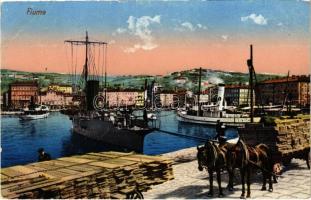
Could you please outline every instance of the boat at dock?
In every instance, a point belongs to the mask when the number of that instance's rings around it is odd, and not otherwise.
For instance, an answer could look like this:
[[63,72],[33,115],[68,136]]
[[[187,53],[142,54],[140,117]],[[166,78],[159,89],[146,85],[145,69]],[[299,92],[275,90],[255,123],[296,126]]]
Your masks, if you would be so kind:
[[[101,71],[98,69],[94,70],[95,67],[99,68],[99,66],[94,63],[94,55],[91,55],[93,51],[89,50],[92,48],[103,48],[100,52],[105,54],[98,57],[106,59],[106,55],[107,43],[96,41],[90,41],[87,32],[86,34],[85,40],[80,41],[72,40],[67,40],[64,42],[73,45],[84,45],[85,47],[86,56],[82,74],[84,84],[84,88],[80,91],[82,94],[79,109],[72,112],[68,112],[73,125],[73,133],[82,135],[88,138],[103,142],[109,144],[120,146],[124,149],[138,152],[142,152],[143,150],[144,137],[155,129],[148,125],[148,119],[141,119],[133,115],[130,109],[125,109],[109,110],[107,105],[106,94],[107,89],[106,86],[106,79],[107,75],[106,70],[106,66],[102,66],[105,70],[105,75],[104,90],[102,93],[99,88],[99,75],[94,73]],[[101,63],[107,63],[104,59]],[[95,71],[90,72],[91,68]],[[99,94],[105,94],[102,96]]]
[[249,86],[250,94],[250,108],[248,111],[244,111],[235,107],[228,107],[224,98],[225,88],[225,84],[219,84],[218,87],[217,99],[216,102],[211,102],[207,105],[202,105],[200,101],[201,87],[201,82],[202,70],[200,67],[199,74],[199,83],[198,99],[197,104],[191,108],[187,108],[184,110],[180,110],[177,112],[178,120],[185,122],[202,124],[211,125],[215,125],[218,121],[222,123],[227,126],[239,127],[249,123],[258,123],[262,120],[260,116],[254,116],[254,103],[253,92],[254,86],[253,81],[254,77],[256,82],[256,76],[255,71],[253,65],[252,46],[251,44],[250,51],[250,59],[247,60],[247,64],[249,69],[249,73],[250,75],[249,80],[250,88]]
[[104,142],[109,144],[116,145],[122,147],[126,150],[132,150],[138,152],[143,152],[144,136],[153,131],[144,120],[135,118],[135,116],[126,113],[124,114],[117,112],[110,113],[90,112],[82,113],[82,112],[77,115],[72,116],[73,132],[84,136],[93,139]]
[[[245,125],[247,123],[251,123],[251,119],[249,114],[245,112],[242,112],[234,110],[229,110],[225,104],[224,99],[224,85],[219,83],[218,87],[217,102],[213,104],[205,105],[200,105],[200,110],[197,105],[190,109],[181,110],[177,111],[178,120],[184,122],[201,124],[212,125],[216,125],[218,121],[221,122],[227,126],[238,127]],[[252,121],[259,124],[261,117],[254,117]]]
[[32,107],[30,108],[24,109],[24,112],[18,117],[22,120],[28,120],[43,119],[48,117],[49,115],[49,108],[47,106],[43,105],[40,105],[36,107]]

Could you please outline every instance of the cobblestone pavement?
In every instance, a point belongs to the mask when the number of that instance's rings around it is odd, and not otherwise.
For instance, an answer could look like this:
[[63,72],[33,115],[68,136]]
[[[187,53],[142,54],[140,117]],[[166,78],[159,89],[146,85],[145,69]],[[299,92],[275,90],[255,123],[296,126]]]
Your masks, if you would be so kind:
[[[172,158],[176,161],[173,167],[175,179],[153,187],[152,189],[144,193],[144,197],[147,199],[198,199],[209,198],[207,195],[209,188],[208,173],[205,171],[199,171],[197,167],[198,167],[195,157],[196,149],[194,148],[178,151],[164,155]],[[311,174],[306,165],[305,161],[293,159],[291,165],[287,167],[285,172],[283,172],[282,176],[278,178],[278,183],[273,184],[274,190],[273,192],[261,191],[261,174],[252,174],[251,185],[251,197],[256,199],[302,199],[311,198]],[[230,192],[226,189],[222,189],[225,195],[224,198],[240,198],[241,190],[240,178],[238,175],[235,179],[235,191]],[[227,174],[225,171],[222,175],[222,188],[226,188],[228,181]],[[214,198],[218,198],[218,185],[216,180],[216,176],[214,173]]]

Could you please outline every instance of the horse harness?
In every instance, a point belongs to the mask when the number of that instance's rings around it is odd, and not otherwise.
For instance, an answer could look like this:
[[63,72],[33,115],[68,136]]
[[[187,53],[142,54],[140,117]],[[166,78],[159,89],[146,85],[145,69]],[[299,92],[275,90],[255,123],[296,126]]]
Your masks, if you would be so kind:
[[[216,164],[217,161],[219,161],[221,155],[221,158],[222,156],[224,162],[223,165],[225,166],[227,161],[226,160],[226,156],[227,150],[225,148],[218,146],[213,142],[209,142],[210,145],[212,150],[213,155],[212,164],[211,166],[210,163],[207,163],[207,167],[206,165],[205,168],[212,167],[217,167]],[[206,149],[207,148],[205,144],[204,153],[203,151],[203,155],[206,159],[208,157]]]

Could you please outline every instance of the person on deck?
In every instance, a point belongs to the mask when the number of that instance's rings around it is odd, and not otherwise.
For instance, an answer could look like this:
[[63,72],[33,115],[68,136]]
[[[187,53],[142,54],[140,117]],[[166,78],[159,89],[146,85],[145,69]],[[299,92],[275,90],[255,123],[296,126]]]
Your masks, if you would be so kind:
[[38,158],[38,162],[51,160],[51,158],[50,154],[46,153],[43,148],[39,148],[38,151],[38,155],[39,153]]

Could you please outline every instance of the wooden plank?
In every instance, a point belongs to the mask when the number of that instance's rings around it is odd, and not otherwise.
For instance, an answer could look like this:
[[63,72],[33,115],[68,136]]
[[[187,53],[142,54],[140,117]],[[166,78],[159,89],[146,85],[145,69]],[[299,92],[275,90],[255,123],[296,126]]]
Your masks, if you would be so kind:
[[134,154],[134,152],[124,153],[126,152],[119,152],[113,151],[109,151],[107,152],[101,152],[101,154],[105,155],[109,155],[122,156],[126,156]]
[[120,167],[124,167],[125,166],[137,164],[137,162],[126,160],[118,158],[114,159],[112,159],[103,161],[101,162],[107,163],[111,163],[113,164],[120,165]]
[[84,172],[92,170],[103,170],[103,168],[102,167],[98,167],[86,164],[81,164],[83,165],[77,165],[68,167],[69,169],[81,172]]
[[57,171],[68,174],[69,175],[74,175],[80,173],[80,171],[77,171],[70,168],[61,168],[63,169],[58,169]]
[[[14,167],[9,167],[11,168],[5,168],[1,169],[1,174],[3,174],[11,178],[14,177],[23,175],[24,174],[14,169]],[[16,165],[15,167],[17,167]]]
[[148,160],[159,161],[164,161],[169,159],[162,156],[152,156],[137,154],[135,154],[128,157],[139,158]]
[[89,159],[90,160],[98,161],[110,159],[112,158],[98,156],[94,155],[90,155],[86,154],[86,155],[81,156],[81,158]]
[[15,191],[15,193],[23,193],[29,191],[36,190],[34,189],[42,188],[53,185],[60,184],[64,182],[76,179],[81,177],[88,176],[98,173],[98,171],[92,171],[90,172],[86,172],[75,175],[65,177],[58,179],[60,178],[55,179],[51,179],[46,182],[42,184],[39,184],[33,185],[30,187],[25,188],[18,190]]
[[74,165],[77,163],[71,162],[70,162],[62,160],[52,160],[49,162],[53,165],[58,166],[62,167],[61,166],[65,167]]
[[37,170],[35,170],[26,166],[22,166],[18,165],[20,166],[15,166],[11,168],[23,174],[28,174],[37,172]]
[[120,165],[118,164],[109,163],[105,162],[91,162],[93,163],[89,163],[89,165],[94,166],[102,167],[103,168],[116,169],[120,168]]
[[60,178],[72,175],[58,170],[50,170],[45,172],[44,173],[44,174],[51,177]]
[[[162,183],[169,179],[173,179],[172,169],[170,160],[156,156],[143,156],[131,153],[107,152],[93,153],[80,156],[67,157],[55,160],[37,163],[16,168],[19,171],[29,173],[23,178],[30,178],[27,176],[42,175],[46,177],[32,177],[32,179],[19,180],[19,182],[4,185],[5,190],[2,190],[5,197],[28,198],[38,198],[36,192],[39,188],[52,194],[56,191],[60,190],[62,192],[55,194],[53,198],[110,198],[118,196],[124,198],[120,193],[127,194],[137,183],[142,191],[147,191],[151,185]],[[12,173],[18,173],[15,171],[8,171]],[[146,163],[143,165],[140,163]],[[8,176],[4,174],[2,176]],[[41,170],[41,172],[36,172]]]
[[110,159],[118,157],[121,157],[119,156],[110,154],[106,154],[103,152],[101,153],[89,153],[86,155],[92,155],[101,157],[105,158]]
[[145,163],[154,162],[154,160],[142,158],[130,156],[125,156],[127,157],[120,157],[119,159],[125,160],[138,162],[141,163]]
[[66,157],[57,159],[58,160],[71,162],[76,163],[82,164],[86,163],[93,162],[93,160],[86,159],[75,157]]

